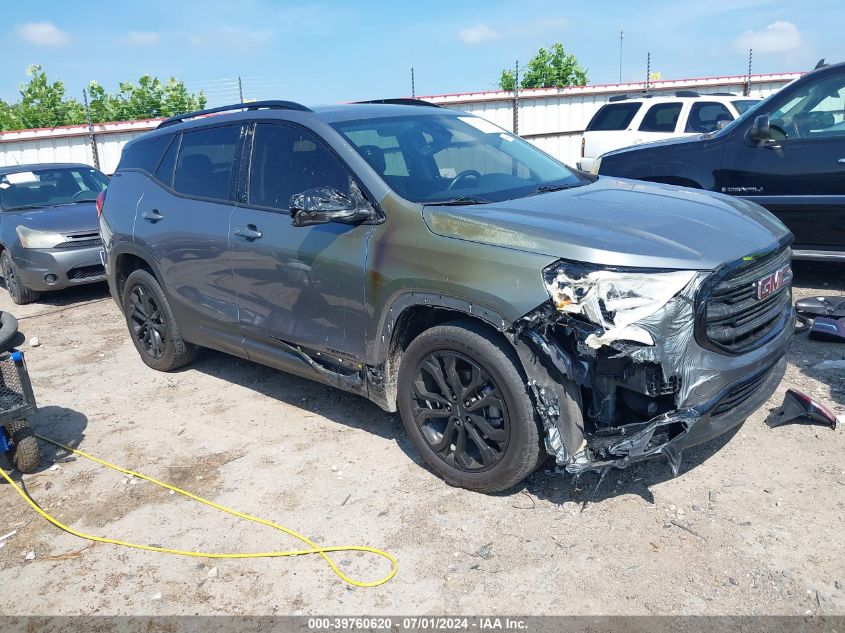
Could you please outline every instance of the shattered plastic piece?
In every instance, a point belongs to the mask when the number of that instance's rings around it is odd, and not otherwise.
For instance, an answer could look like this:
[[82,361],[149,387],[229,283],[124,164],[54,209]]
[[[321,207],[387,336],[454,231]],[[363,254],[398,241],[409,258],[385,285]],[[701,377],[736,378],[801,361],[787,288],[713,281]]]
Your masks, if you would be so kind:
[[834,319],[820,316],[815,318],[814,322],[809,333],[809,338],[815,340],[833,342],[845,343],[845,318],[841,319]]
[[831,413],[828,409],[805,394],[793,389],[788,389],[785,395],[784,401],[780,408],[774,411],[769,417],[767,421],[771,428],[794,422],[814,422],[835,430],[837,425],[837,417]]
[[795,303],[795,309],[797,314],[810,317],[821,316],[836,318],[841,318],[845,317],[845,297],[824,296],[802,299]]

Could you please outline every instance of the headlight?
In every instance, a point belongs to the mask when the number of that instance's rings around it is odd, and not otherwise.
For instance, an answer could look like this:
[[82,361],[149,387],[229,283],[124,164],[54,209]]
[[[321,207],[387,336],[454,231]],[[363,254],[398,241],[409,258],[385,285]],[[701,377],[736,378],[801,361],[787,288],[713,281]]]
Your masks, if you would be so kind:
[[34,230],[23,226],[17,226],[16,231],[23,247],[28,248],[40,249],[53,248],[58,244],[64,242],[65,238],[60,233]]
[[647,270],[624,269],[612,270],[573,262],[560,261],[544,270],[544,283],[557,309],[562,312],[581,315],[604,331],[600,335],[592,334],[585,342],[595,348],[618,339],[634,341],[649,345],[654,343],[652,336],[635,323],[656,313],[695,278],[697,271],[652,272]]
[[590,173],[594,175],[598,175],[602,160],[602,159],[601,155],[599,157],[595,159],[591,168]]

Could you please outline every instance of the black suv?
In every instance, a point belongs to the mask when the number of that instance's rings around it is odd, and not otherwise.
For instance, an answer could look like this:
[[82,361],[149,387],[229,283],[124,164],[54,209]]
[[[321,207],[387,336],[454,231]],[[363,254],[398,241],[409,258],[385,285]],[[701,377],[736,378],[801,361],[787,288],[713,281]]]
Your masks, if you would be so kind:
[[106,196],[100,221],[110,289],[125,315],[132,339],[146,365],[167,372],[192,360],[198,346],[207,346],[317,380],[366,397],[388,411],[400,411],[406,431],[433,470],[451,483],[488,492],[515,485],[550,454],[568,472],[623,467],[642,459],[665,456],[677,474],[683,449],[734,427],[769,397],[783,375],[792,328],[789,233],[778,220],[754,203],[706,192],[691,196],[668,187],[591,176],[571,170],[528,143],[481,118],[419,102],[352,104],[311,109],[291,102],[264,102],[207,111],[165,121],[157,130],[127,144]]
[[645,144],[607,153],[597,160],[594,173],[711,190],[749,199],[765,207],[782,220],[795,236],[793,256],[797,259],[845,261],[845,63],[817,68],[745,112],[742,117],[713,133]]

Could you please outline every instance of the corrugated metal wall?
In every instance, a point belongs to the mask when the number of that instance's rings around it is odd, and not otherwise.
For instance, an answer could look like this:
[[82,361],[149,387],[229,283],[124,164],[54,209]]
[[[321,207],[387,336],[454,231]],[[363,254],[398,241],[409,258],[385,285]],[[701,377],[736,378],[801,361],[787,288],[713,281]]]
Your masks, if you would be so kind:
[[[615,94],[634,94],[645,89],[644,83],[629,83],[577,87],[528,90],[519,93],[518,133],[548,153],[573,166],[579,158],[581,135],[593,114]],[[0,133],[0,166],[40,162],[79,162],[94,165],[87,127],[72,126],[65,128],[26,130]],[[468,111],[513,132],[513,93],[499,91],[440,95],[421,98],[446,107]],[[94,129],[99,154],[101,170],[108,174],[113,173],[118,163],[123,145],[129,140],[157,126],[158,120],[99,124]],[[682,80],[653,81],[649,86],[650,92],[670,94],[678,90],[695,90],[702,94],[721,92],[743,93],[747,78],[738,76]],[[799,73],[751,76],[750,96],[765,97],[797,78]]]

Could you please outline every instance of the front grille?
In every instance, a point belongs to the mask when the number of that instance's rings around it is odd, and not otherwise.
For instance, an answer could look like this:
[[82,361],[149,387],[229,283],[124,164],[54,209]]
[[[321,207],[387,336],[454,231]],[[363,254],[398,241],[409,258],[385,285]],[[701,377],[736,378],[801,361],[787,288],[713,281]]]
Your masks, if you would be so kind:
[[727,412],[737,407],[750,398],[772,373],[773,367],[768,370],[736,386],[726,395],[712,411],[710,415],[717,416]]
[[102,240],[98,237],[94,238],[70,240],[57,244],[54,248],[78,248],[93,247],[102,245]]
[[24,419],[35,413],[35,401],[22,353],[18,352],[5,352],[0,355],[0,424],[14,420]]
[[98,264],[99,265],[79,266],[68,271],[67,275],[69,279],[74,280],[86,279],[98,277],[105,275],[105,270],[103,266]]
[[740,267],[721,280],[707,293],[703,333],[709,346],[732,353],[742,353],[754,348],[763,340],[776,333],[783,323],[783,316],[791,307],[791,284],[789,280],[782,287],[763,299],[757,299],[757,282],[788,265],[791,260],[791,249],[787,247],[760,260]]

